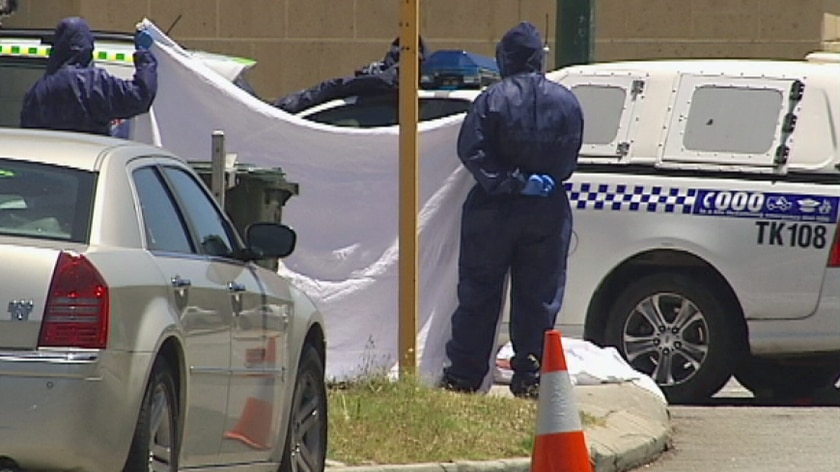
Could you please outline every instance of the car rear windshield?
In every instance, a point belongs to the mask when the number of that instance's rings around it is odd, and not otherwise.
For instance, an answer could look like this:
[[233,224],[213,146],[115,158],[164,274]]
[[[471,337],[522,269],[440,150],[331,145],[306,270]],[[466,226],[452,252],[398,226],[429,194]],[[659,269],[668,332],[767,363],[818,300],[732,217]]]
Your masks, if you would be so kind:
[[86,243],[88,239],[96,174],[89,172],[63,167],[0,158],[0,235],[20,236]]

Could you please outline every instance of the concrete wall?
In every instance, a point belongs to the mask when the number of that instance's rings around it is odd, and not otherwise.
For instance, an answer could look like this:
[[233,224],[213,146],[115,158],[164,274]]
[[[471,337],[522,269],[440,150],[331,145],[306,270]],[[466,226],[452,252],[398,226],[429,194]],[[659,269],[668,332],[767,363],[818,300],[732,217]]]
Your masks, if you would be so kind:
[[840,0],[825,0],[824,4],[822,49],[831,51],[840,52]]
[[[322,79],[351,74],[355,68],[383,57],[391,40],[398,35],[399,0],[22,0],[20,12],[3,22],[6,27],[53,27],[62,16],[84,15],[96,30],[131,31],[135,23],[146,16],[166,30],[180,17],[170,34],[188,47],[249,57],[260,61],[251,78],[261,95],[270,99],[316,83]],[[840,0],[596,0],[595,59],[600,61],[630,59],[689,57],[735,57],[800,58],[809,51],[824,48],[840,50]],[[553,48],[557,0],[421,0],[421,32],[431,48],[461,48],[492,55],[499,36],[520,20],[530,20],[545,32],[548,18],[548,38]]]
[[633,58],[749,57],[762,58],[802,58],[804,54],[821,47],[824,10],[836,1],[812,0],[598,0],[596,52],[598,60],[611,60]]

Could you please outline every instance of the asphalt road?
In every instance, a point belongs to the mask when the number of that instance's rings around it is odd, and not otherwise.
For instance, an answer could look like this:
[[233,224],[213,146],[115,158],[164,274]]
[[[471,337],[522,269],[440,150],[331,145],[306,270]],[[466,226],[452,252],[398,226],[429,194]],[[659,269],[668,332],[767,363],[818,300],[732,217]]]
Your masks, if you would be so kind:
[[826,472],[840,472],[840,408],[836,400],[824,401],[818,406],[774,405],[760,404],[735,382],[730,382],[708,406],[671,406],[673,433],[673,448],[652,464],[636,470],[642,472],[789,472],[795,471]]

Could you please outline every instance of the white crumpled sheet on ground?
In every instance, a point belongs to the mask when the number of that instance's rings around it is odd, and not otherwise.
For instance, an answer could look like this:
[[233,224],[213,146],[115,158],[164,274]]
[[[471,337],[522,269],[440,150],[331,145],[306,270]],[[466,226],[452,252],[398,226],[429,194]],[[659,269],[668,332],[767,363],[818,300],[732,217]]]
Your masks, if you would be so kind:
[[[607,383],[631,382],[655,394],[665,401],[665,397],[658,385],[647,375],[634,369],[623,359],[615,348],[611,347],[602,348],[590,342],[572,338],[562,337],[562,343],[568,371],[573,385],[597,385]],[[496,358],[495,382],[505,384],[509,383],[513,373],[510,367],[510,358],[514,355],[512,346],[509,341],[498,352]]]

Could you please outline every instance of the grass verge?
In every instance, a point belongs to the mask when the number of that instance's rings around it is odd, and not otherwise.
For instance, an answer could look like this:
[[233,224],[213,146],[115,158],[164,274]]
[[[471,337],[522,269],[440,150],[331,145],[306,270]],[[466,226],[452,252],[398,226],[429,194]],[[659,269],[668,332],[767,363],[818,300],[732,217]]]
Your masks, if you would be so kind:
[[[329,419],[328,458],[349,465],[399,464],[469,460],[488,460],[529,456],[533,446],[537,403],[532,400],[494,396],[461,394],[424,386],[413,380],[392,381],[382,377],[329,387],[328,393]],[[583,425],[598,424],[599,419],[582,414]]]

